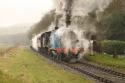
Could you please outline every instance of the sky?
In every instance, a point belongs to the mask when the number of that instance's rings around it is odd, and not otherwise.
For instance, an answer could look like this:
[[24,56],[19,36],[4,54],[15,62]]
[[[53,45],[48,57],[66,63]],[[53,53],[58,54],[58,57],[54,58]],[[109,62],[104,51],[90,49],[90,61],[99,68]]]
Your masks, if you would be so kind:
[[45,13],[50,10],[54,8],[54,5],[53,0],[0,0],[0,27],[5,27],[10,26],[16,24],[30,23],[34,23],[38,22]]

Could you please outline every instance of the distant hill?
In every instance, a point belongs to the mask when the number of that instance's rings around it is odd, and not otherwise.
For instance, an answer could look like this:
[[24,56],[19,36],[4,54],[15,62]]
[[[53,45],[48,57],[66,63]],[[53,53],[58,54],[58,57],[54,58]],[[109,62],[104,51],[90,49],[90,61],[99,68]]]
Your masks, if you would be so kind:
[[32,25],[33,24],[18,24],[16,25],[15,25],[7,27],[0,27],[0,35],[8,35],[6,34],[10,35],[15,34],[24,33],[28,31]]
[[18,44],[17,43],[25,45],[29,44],[29,40],[27,36],[27,33],[30,28],[32,25],[33,24],[16,24],[18,25],[14,25],[9,27],[1,27],[0,30],[0,43],[14,44]]
[[27,33],[18,33],[18,34],[4,35],[0,35],[0,43],[7,44],[17,44],[28,45],[29,44],[29,40],[27,36]]

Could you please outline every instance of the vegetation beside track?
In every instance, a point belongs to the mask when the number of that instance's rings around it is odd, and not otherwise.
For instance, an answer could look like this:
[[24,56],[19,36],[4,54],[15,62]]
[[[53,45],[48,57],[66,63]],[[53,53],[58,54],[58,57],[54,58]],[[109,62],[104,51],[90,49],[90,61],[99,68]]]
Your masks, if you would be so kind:
[[99,64],[106,66],[112,67],[113,68],[122,69],[124,73],[125,71],[125,57],[114,58],[113,59],[111,55],[105,54],[95,54],[93,55],[89,55],[85,57],[86,60]]
[[15,78],[14,78],[11,76],[7,74],[4,74],[4,73],[0,71],[0,83],[22,83],[21,79]]
[[7,48],[0,48],[0,53],[3,53],[6,49]]
[[[11,83],[12,80],[12,83],[43,83],[94,83],[94,81],[87,80],[87,79],[82,76],[83,75],[73,73],[63,69],[57,66],[52,64],[52,63],[46,61],[43,57],[37,55],[40,55],[34,52],[29,49],[18,47],[17,49],[11,50],[8,54],[7,52],[6,57],[0,57],[0,70],[9,78],[3,79],[5,78],[0,78],[0,83]],[[0,76],[4,76],[4,74],[1,74]],[[2,81],[4,82],[1,82]]]

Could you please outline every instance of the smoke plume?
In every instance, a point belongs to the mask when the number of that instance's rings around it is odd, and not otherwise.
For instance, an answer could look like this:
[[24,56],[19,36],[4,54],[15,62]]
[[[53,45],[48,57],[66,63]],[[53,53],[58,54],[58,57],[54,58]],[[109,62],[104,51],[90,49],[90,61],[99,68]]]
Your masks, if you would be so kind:
[[[62,16],[59,21],[58,24],[59,29],[56,32],[57,35],[60,36],[62,42],[62,46],[70,49],[71,48],[75,47],[78,48],[84,48],[85,50],[84,54],[86,52],[87,52],[90,45],[89,38],[86,38],[86,34],[89,32],[92,33],[96,33],[95,24],[95,20],[90,17],[90,13],[94,13],[95,15],[95,16],[99,13],[104,11],[112,1],[113,0],[72,0],[54,0],[56,5],[56,15],[60,15],[61,14]],[[66,13],[67,10],[71,10],[71,25],[67,27],[65,23]],[[71,1],[71,6],[72,7],[68,7],[70,2]],[[72,8],[70,9],[66,9],[68,8]]]

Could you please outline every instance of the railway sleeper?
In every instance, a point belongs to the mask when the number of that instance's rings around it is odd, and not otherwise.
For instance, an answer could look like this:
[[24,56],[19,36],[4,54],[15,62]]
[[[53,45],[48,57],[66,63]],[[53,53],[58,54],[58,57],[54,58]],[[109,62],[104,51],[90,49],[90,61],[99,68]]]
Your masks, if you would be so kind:
[[72,68],[79,71],[80,72],[92,77],[95,79],[101,81],[99,82],[110,83],[115,83],[113,81],[106,79],[102,77],[100,77],[96,75],[89,72],[83,70],[79,68],[71,67]]
[[112,70],[111,69],[107,69],[103,67],[96,66],[91,64],[85,63],[83,63],[84,65],[92,67],[103,71],[114,75],[119,76],[119,78],[125,79],[125,74]]

